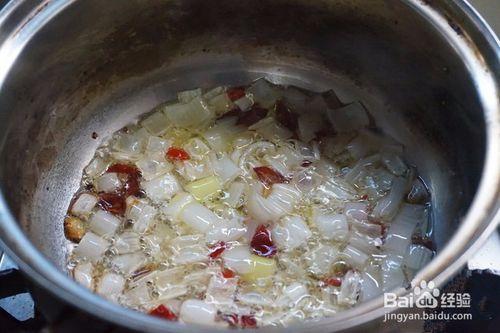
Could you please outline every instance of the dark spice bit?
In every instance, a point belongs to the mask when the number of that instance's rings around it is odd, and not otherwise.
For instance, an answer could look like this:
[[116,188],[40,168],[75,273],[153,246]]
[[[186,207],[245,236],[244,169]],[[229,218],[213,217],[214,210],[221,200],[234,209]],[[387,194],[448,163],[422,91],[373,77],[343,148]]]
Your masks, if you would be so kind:
[[412,237],[412,244],[419,245],[421,245],[433,251],[436,251],[436,247],[434,241],[429,237],[423,235],[417,234],[413,234]]
[[93,139],[97,139],[98,138],[98,134],[96,132],[92,132],[92,136],[91,134],[92,138]]
[[81,239],[82,239],[86,232],[85,228],[85,224],[83,221],[76,217],[71,216],[67,216],[64,221],[64,229],[65,235],[67,239],[74,242],[79,243]]
[[276,107],[276,120],[282,125],[288,129],[293,132],[296,132],[298,128],[298,115],[289,109],[286,105],[282,100],[279,100],[276,104],[275,109]]

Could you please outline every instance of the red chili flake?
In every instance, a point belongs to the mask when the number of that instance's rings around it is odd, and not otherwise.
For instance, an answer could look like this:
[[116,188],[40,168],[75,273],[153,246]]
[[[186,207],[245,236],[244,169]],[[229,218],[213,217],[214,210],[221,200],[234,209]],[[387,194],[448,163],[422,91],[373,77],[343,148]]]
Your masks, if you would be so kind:
[[381,221],[377,219],[373,219],[369,218],[368,221],[373,224],[379,225],[381,228],[381,236],[385,236],[387,231],[387,226]]
[[308,160],[303,160],[301,164],[302,167],[307,167],[311,165],[312,163],[312,161]]
[[166,319],[170,321],[176,321],[178,318],[176,314],[174,313],[167,307],[162,304],[159,305],[159,306],[149,312],[150,315]]
[[183,149],[182,148],[170,147],[167,151],[166,156],[167,154],[167,158],[173,161],[182,161],[190,159],[190,157],[188,153]]
[[140,191],[141,192],[139,179],[140,173],[135,173],[133,174],[129,174],[125,183],[124,188],[125,194],[126,196],[135,195],[133,196],[139,195]]
[[98,205],[104,210],[116,215],[124,215],[126,208],[126,203],[123,194],[119,193],[100,193],[99,198]]
[[341,286],[342,282],[341,279],[337,278],[327,278],[323,280],[324,283],[329,286],[333,286],[337,287]]
[[239,319],[237,314],[233,313],[223,313],[219,315],[220,319],[228,323],[231,327],[235,327],[238,325]]
[[222,276],[227,279],[235,277],[235,272],[228,268],[223,268],[222,272]]
[[364,194],[361,198],[361,200],[367,200],[368,198],[368,194]]
[[243,87],[234,87],[232,88],[228,88],[227,91],[227,95],[231,101],[235,101],[245,96],[245,88]]
[[221,241],[214,245],[215,246],[210,247],[210,251],[209,256],[210,258],[215,259],[219,257],[223,253],[227,246],[224,241]]
[[242,315],[240,319],[241,325],[244,328],[255,328],[257,325],[257,321],[253,315]]
[[284,102],[280,100],[276,104],[276,119],[279,123],[293,132],[295,132],[298,128],[298,116],[287,107]]
[[255,254],[264,257],[273,257],[276,253],[277,249],[272,240],[270,231],[266,227],[265,225],[259,225],[256,230],[250,244],[252,249]]
[[106,172],[111,172],[127,174],[140,174],[140,172],[137,167],[133,166],[134,165],[125,164],[117,163],[119,164],[114,164],[109,167],[108,168]]
[[259,179],[264,185],[265,187],[270,188],[273,184],[278,183],[283,183],[287,182],[287,179],[281,174],[277,171],[270,167],[264,166],[260,167],[257,167],[253,168],[254,171]]
[[268,110],[259,106],[255,104],[254,104],[249,111],[241,112],[240,111],[236,125],[241,125],[250,126],[256,123],[260,120],[266,117]]

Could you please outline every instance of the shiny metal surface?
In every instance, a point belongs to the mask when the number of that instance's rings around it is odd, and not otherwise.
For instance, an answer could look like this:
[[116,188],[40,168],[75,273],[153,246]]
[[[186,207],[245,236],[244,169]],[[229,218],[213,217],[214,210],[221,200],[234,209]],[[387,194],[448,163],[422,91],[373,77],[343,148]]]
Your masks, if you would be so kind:
[[[292,84],[317,91],[335,88],[343,100],[361,99],[368,107],[381,127],[406,145],[406,158],[417,166],[433,195],[435,234],[439,255],[411,281],[416,284],[420,279],[433,280],[439,285],[452,276],[489,235],[500,219],[500,159],[499,42],[472,9],[463,1],[367,1],[317,0],[232,1],[172,0],[142,1],[54,0],[50,1],[20,0],[10,2],[0,13],[0,128],[2,147],[0,155],[0,183],[2,190],[0,205],[0,235],[12,258],[38,283],[65,300],[102,318],[143,331],[206,331],[210,329],[182,327],[112,305],[78,286],[65,276],[66,242],[63,235],[62,220],[72,194],[78,186],[82,168],[87,164],[102,139],[159,103],[171,98],[178,90],[222,84],[241,84],[263,76],[277,83]],[[381,328],[382,300],[376,299],[332,318],[290,326],[286,332],[324,332],[352,328]],[[91,139],[91,132],[98,132],[98,140]],[[281,331],[277,327],[265,331]]]

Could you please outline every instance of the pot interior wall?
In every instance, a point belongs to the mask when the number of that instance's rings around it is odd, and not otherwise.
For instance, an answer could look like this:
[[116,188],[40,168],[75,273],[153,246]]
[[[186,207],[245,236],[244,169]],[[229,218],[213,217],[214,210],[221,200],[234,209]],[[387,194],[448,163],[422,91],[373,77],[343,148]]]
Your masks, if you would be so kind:
[[[82,0],[74,3],[45,25],[34,37],[16,60],[0,93],[1,104],[0,129],[3,144],[1,152],[1,184],[10,206],[25,231],[37,247],[64,270],[66,246],[63,234],[62,221],[72,194],[77,188],[83,167],[89,162],[94,150],[106,136],[156,105],[174,96],[177,91],[201,86],[206,88],[220,84],[240,84],[264,76],[277,83],[292,84],[313,90],[337,89],[343,101],[360,99],[367,105],[381,127],[406,145],[407,159],[416,166],[432,193],[437,248],[442,248],[452,234],[471,201],[481,173],[485,146],[483,116],[474,87],[457,55],[428,23],[403,2],[376,0],[371,1],[231,0],[139,1],[99,0]],[[93,131],[99,134],[97,141],[91,138]]]

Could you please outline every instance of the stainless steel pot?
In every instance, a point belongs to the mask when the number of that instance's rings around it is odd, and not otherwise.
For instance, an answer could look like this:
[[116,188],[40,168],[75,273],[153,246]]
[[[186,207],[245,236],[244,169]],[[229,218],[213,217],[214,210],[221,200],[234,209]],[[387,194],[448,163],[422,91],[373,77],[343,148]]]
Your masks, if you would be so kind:
[[[432,192],[438,256],[413,279],[412,286],[422,279],[442,284],[454,274],[495,228],[500,218],[500,112],[499,89],[500,75],[499,42],[474,10],[464,1],[440,0],[349,0],[159,0],[153,1],[123,0],[18,0],[9,2],[0,13],[0,131],[2,140],[1,161],[0,237],[9,254],[33,280],[65,301],[106,320],[143,331],[209,331],[163,321],[113,305],[76,285],[66,274],[67,244],[63,235],[62,220],[72,194],[77,189],[81,172],[101,140],[134,118],[183,89],[220,84],[240,84],[264,76],[277,83],[292,84],[313,90],[336,89],[342,97],[362,99],[383,128],[407,146],[407,159],[416,165]],[[385,312],[381,299],[376,299],[331,318],[289,327],[286,332],[324,332],[377,324],[377,319]],[[408,295],[409,289],[399,288],[398,293]],[[92,132],[98,133],[98,140],[92,139]],[[276,327],[268,331],[284,331]]]

